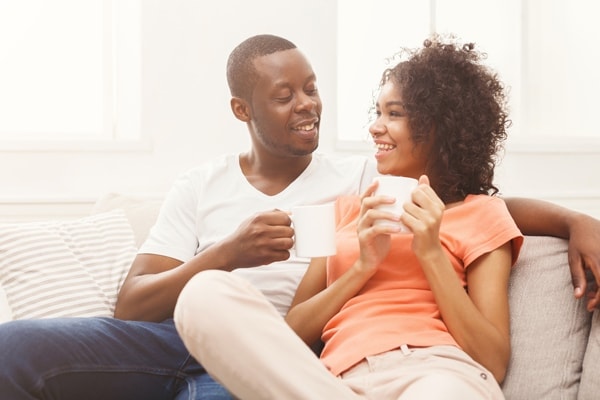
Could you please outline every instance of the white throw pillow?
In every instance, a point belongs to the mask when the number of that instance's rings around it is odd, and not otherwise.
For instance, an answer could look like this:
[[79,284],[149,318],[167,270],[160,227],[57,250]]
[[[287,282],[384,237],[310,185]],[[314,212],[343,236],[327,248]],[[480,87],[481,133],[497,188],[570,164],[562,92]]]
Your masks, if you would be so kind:
[[116,210],[74,220],[0,224],[0,284],[4,291],[14,319],[35,318],[93,316],[113,316],[118,291],[136,254],[136,249],[132,230],[124,211]]

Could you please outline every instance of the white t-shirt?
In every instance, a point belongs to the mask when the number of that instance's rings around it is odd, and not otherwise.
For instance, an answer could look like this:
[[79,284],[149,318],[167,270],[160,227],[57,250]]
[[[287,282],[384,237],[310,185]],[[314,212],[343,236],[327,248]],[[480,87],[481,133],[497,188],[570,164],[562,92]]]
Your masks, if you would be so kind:
[[[266,195],[251,185],[241,171],[238,154],[229,154],[192,169],[177,179],[165,200],[156,223],[138,252],[167,256],[184,262],[235,231],[241,223],[255,213],[276,209],[287,210],[296,205],[317,204],[333,201],[340,195],[360,194],[372,181],[373,177],[377,175],[375,163],[365,157],[360,156],[340,157],[314,154],[311,163],[300,176],[283,191],[273,196]],[[308,265],[309,259],[296,257],[292,252],[288,260],[258,267],[237,269],[233,271],[247,279],[265,294],[282,315],[286,314],[296,289]]]

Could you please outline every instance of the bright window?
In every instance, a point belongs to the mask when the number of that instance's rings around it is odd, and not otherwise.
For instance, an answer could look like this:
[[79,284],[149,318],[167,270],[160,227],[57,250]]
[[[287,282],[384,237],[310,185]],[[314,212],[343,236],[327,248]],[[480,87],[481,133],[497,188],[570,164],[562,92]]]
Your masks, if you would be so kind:
[[581,149],[600,148],[600,132],[593,118],[598,102],[594,95],[600,92],[600,79],[595,79],[600,65],[600,49],[595,41],[600,35],[600,26],[597,22],[596,3],[592,0],[491,0],[484,1],[464,0],[434,0],[417,2],[410,0],[373,0],[356,2],[339,1],[338,48],[338,141],[341,148],[364,148],[368,137],[369,108],[382,71],[387,65],[385,61],[401,47],[419,46],[430,31],[455,33],[463,39],[473,41],[488,54],[488,64],[497,70],[509,88],[511,118],[514,122],[510,141],[527,145],[541,142],[550,150],[565,149],[565,145]]
[[109,143],[129,143],[141,140],[140,125],[140,0],[0,0],[0,63],[2,70],[0,77],[0,149],[47,149],[73,147],[77,149]]

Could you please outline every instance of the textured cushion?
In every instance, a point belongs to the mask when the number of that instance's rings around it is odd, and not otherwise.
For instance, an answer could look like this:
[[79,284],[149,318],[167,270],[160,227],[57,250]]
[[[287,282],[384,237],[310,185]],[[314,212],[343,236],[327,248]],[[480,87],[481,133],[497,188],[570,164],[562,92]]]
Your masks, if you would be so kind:
[[591,313],[587,312],[583,301],[578,301],[574,298],[567,256],[567,240],[550,237],[537,237],[527,236],[525,240],[519,259],[512,272],[509,289],[509,296],[511,311],[511,333],[512,355],[507,376],[503,384],[503,390],[508,400],[535,399],[576,399],[581,373],[581,365],[586,347],[590,323]]
[[595,310],[594,314],[586,352],[584,360],[578,400],[594,400],[599,398],[600,394],[600,380],[598,376],[598,369],[600,366],[600,310]]
[[119,288],[127,273],[136,252],[133,233],[124,212],[117,210],[75,220],[0,224],[0,283],[6,294],[14,319],[56,317],[93,316],[112,316]]
[[12,320],[12,310],[11,310],[7,300],[5,292],[1,286],[0,288],[0,323]]
[[143,199],[136,197],[124,195],[116,193],[110,193],[98,199],[92,210],[92,214],[104,212],[117,209],[121,209],[125,211],[134,232],[136,247],[138,249],[146,239],[150,229],[154,224],[161,206],[162,200],[155,200]]

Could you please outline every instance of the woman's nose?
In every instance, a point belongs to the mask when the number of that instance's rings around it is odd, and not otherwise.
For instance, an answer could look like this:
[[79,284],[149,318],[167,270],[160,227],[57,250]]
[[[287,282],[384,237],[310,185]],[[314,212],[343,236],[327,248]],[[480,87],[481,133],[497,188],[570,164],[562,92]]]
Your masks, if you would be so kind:
[[373,138],[374,138],[381,135],[386,132],[385,131],[385,125],[380,123],[376,120],[369,127],[369,132]]

